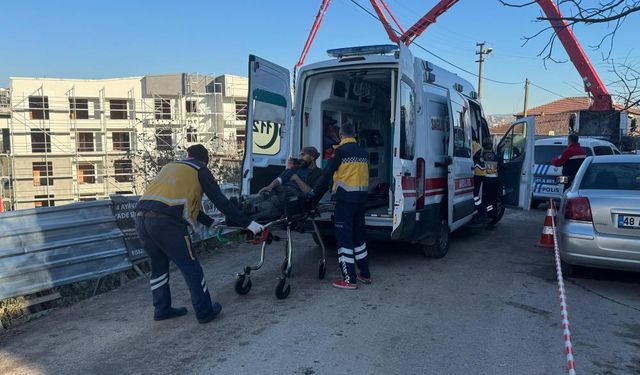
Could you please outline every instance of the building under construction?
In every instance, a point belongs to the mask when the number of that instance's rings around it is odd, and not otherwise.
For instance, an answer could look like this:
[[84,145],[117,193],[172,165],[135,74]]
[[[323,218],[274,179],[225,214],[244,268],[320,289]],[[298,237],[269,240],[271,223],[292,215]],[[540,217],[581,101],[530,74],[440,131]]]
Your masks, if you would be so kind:
[[0,91],[0,126],[2,133],[0,156],[1,191],[5,209],[20,209],[107,198],[111,194],[139,194],[148,180],[166,162],[184,156],[185,148],[192,144],[199,143],[207,145],[218,157],[232,161],[238,159],[243,146],[243,136],[238,140],[236,133],[238,129],[244,130],[247,85],[245,77],[203,75],[182,73],[163,75],[107,79],[10,78],[10,87]]

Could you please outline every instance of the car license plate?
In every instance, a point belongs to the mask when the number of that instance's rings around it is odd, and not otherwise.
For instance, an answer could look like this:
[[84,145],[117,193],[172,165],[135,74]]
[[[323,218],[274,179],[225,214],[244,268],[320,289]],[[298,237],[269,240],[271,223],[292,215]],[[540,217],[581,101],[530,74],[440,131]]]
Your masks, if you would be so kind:
[[635,216],[619,215],[618,218],[618,227],[621,228],[627,228],[640,229],[640,216]]

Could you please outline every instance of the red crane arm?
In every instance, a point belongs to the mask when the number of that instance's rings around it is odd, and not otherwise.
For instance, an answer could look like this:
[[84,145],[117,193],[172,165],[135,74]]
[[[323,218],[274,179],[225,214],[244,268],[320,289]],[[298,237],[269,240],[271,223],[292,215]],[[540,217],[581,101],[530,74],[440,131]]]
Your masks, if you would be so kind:
[[435,23],[437,18],[458,2],[460,0],[442,0],[435,6],[400,37],[400,40],[407,45],[411,44],[411,42],[423,33],[429,25]]
[[402,33],[403,31],[397,20],[383,0],[370,0],[371,3],[378,16],[378,17],[391,41],[399,45],[400,41],[398,36],[390,24],[385,14],[380,5],[380,2],[384,8],[389,14]]
[[328,8],[331,0],[323,0],[320,7],[313,25],[311,29],[298,61],[294,67],[294,70],[302,66],[304,62],[314,40],[318,30],[320,26]]
[[589,110],[600,111],[612,110],[612,99],[606,88],[575,36],[571,28],[564,19],[559,9],[553,0],[537,0],[538,5],[541,7],[562,44],[574,66],[582,77],[586,92],[591,93],[593,100]]

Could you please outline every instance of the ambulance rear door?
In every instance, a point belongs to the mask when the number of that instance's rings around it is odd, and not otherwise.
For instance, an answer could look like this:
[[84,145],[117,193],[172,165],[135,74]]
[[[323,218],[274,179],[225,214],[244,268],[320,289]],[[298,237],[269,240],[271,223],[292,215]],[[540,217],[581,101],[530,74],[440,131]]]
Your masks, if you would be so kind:
[[248,95],[245,151],[242,170],[242,180],[241,195],[257,193],[259,189],[267,185],[276,178],[285,170],[290,153],[292,115],[292,103],[290,85],[290,72],[285,68],[253,55],[249,59],[249,86]]
[[399,238],[403,235],[401,227],[403,215],[415,210],[416,196],[416,169],[415,164],[416,128],[417,124],[416,117],[416,88],[414,80],[414,58],[407,46],[401,43],[399,47],[399,67],[396,87],[393,142],[393,197],[394,201],[393,214],[393,227],[392,238]]
[[520,119],[513,123],[498,144],[496,152],[499,160],[498,175],[502,194],[501,198],[504,205],[508,207],[517,207],[526,210],[530,210],[532,192],[533,176],[534,149],[535,139],[534,118],[531,116]]

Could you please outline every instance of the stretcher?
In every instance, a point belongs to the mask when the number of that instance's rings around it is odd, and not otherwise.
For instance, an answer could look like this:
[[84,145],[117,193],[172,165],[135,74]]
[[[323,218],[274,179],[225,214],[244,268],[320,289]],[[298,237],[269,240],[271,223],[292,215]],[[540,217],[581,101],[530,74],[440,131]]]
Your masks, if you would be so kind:
[[[238,273],[235,285],[236,294],[243,295],[248,294],[252,286],[251,273],[260,270],[264,264],[266,249],[275,242],[284,242],[284,259],[279,270],[280,275],[275,290],[275,294],[278,299],[285,299],[289,296],[291,289],[290,280],[292,269],[292,257],[294,250],[294,246],[291,234],[293,230],[302,233],[314,233],[320,245],[322,252],[321,258],[318,262],[318,279],[324,279],[326,272],[326,248],[316,222],[322,212],[333,210],[333,204],[327,204],[311,207],[307,202],[300,202],[296,199],[292,199],[284,204],[282,216],[277,217],[260,219],[258,222],[264,226],[265,230],[260,234],[249,241],[252,245],[261,245],[259,262],[254,265],[247,265],[242,271]],[[280,232],[284,232],[284,237],[276,235]]]

